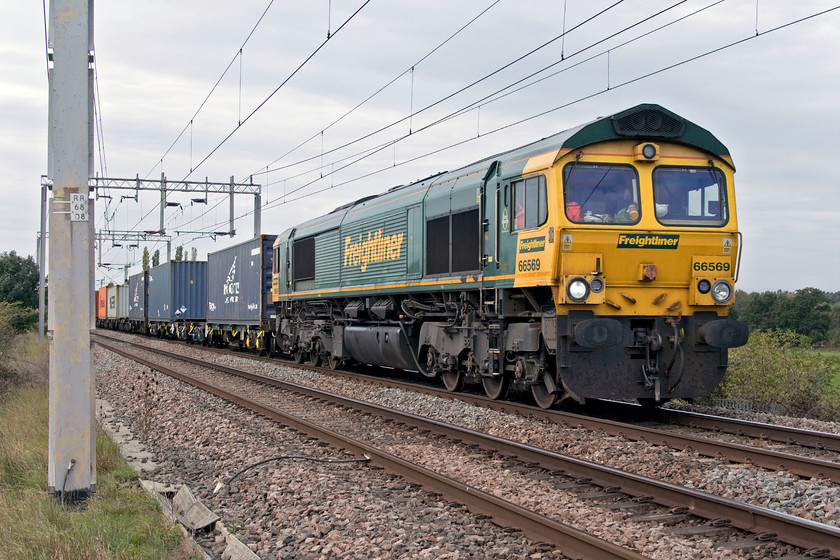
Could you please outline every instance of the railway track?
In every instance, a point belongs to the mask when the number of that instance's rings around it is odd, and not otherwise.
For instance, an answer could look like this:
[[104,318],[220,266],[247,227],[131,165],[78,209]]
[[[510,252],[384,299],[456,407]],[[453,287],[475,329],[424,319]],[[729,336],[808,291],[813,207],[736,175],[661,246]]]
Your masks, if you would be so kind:
[[[340,371],[304,364],[294,364],[294,367],[373,382],[384,386],[422,392],[437,397],[456,399],[502,412],[513,413],[570,427],[580,427],[635,441],[643,441],[680,450],[691,450],[708,457],[724,457],[733,462],[753,465],[772,470],[783,470],[805,478],[824,478],[840,484],[840,435],[811,431],[779,425],[762,424],[743,420],[668,409],[644,409],[637,405],[612,401],[595,403],[593,410],[602,415],[582,414],[559,410],[548,410],[522,403],[492,400],[483,395],[450,392],[424,384],[402,381],[354,372]],[[707,434],[734,434],[742,441],[726,441]],[[246,354],[249,359],[276,364],[276,360]],[[784,443],[784,450],[769,448],[768,442]],[[702,435],[687,433],[682,427],[700,431]],[[644,424],[650,421],[656,421],[656,428]],[[612,420],[618,417],[627,421]]]
[[[502,412],[513,413],[566,426],[589,429],[635,441],[644,441],[680,450],[692,450],[709,457],[724,457],[733,462],[750,464],[771,470],[783,470],[806,478],[825,478],[840,484],[840,456],[834,450],[840,450],[840,435],[805,430],[783,426],[762,424],[731,418],[719,417],[666,409],[644,410],[638,405],[623,403],[600,403],[598,408],[610,417],[602,417],[559,410],[548,410],[522,403],[492,400],[484,396],[465,393],[454,393],[428,386],[365,375],[360,376],[386,386],[418,391],[437,397],[456,399]],[[743,438],[743,443],[733,442],[707,437],[708,433],[734,434]],[[695,435],[668,428],[669,426],[686,427],[704,431],[704,435]],[[765,447],[767,441],[785,443],[785,451]],[[317,371],[359,377],[356,373],[335,372],[321,368],[313,368]],[[658,428],[637,424],[641,416],[643,423],[653,419],[658,422]],[[610,419],[617,416],[632,417],[633,421],[618,421]],[[824,452],[825,457],[812,457],[814,451]]]
[[[767,545],[761,539],[774,539],[811,550],[811,557],[823,553],[838,556],[840,552],[840,532],[835,528],[738,502],[619,471],[529,446],[413,415],[409,415],[315,390],[198,361],[202,366],[246,378],[251,382],[279,386],[309,399],[327,399],[344,410],[356,410],[384,421],[414,426],[412,440],[425,431],[433,435],[430,445],[435,445],[434,438],[443,437],[527,463],[526,469],[540,468],[556,477],[562,472],[566,482],[554,482],[559,486],[580,491],[590,500],[611,500],[604,508],[648,508],[651,502],[671,509],[638,514],[639,520],[677,522],[687,519],[689,514],[715,521],[703,524],[692,523],[674,530],[680,534],[727,534],[730,525],[756,534],[724,544],[733,549]],[[507,501],[458,482],[450,490],[444,480],[427,469],[403,471],[409,467],[401,460],[394,463],[389,450],[378,456],[372,451],[376,446],[361,441],[358,433],[338,435],[324,432],[316,437],[357,453],[379,458],[374,461],[432,489],[445,494],[503,522],[520,527],[528,533],[590,558],[635,556],[593,556],[593,551],[584,552],[575,547],[585,546],[579,542],[559,544],[559,540],[571,538],[557,524],[539,513],[504,509]],[[282,421],[305,431],[313,430],[316,423],[302,418],[295,420],[286,418]],[[260,414],[276,414],[275,406],[269,406]],[[185,356],[170,353],[169,359],[185,360]],[[166,369],[160,364],[147,363],[151,368]],[[368,422],[350,421],[346,425],[362,425]],[[322,408],[304,405],[298,409]],[[334,424],[336,420],[334,413],[328,421]],[[267,407],[258,403],[247,406]],[[233,385],[242,386],[241,379]],[[602,551],[596,554],[615,554]]]

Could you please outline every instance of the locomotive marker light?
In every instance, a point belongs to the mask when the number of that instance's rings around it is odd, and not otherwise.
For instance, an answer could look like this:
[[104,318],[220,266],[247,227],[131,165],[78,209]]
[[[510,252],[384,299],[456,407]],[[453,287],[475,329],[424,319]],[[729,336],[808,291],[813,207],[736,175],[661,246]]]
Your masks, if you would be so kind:
[[705,294],[709,293],[711,289],[711,284],[708,280],[704,279],[698,282],[698,284],[697,288],[700,293]]
[[658,161],[660,158],[659,146],[655,143],[648,142],[639,144],[634,147],[634,159],[637,161],[647,162]]

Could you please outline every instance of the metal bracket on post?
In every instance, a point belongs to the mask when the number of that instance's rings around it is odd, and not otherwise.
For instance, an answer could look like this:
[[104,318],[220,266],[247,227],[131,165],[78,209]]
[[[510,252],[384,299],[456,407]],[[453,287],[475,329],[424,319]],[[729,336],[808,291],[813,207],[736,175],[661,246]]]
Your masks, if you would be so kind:
[[231,238],[235,235],[234,222],[234,188],[235,184],[233,175],[230,178],[230,196],[229,200],[230,206],[230,219],[229,234]]
[[161,173],[160,188],[160,193],[161,198],[160,203],[160,223],[158,232],[161,234],[165,234],[164,223],[164,211],[167,205],[166,200],[166,179],[164,173]]

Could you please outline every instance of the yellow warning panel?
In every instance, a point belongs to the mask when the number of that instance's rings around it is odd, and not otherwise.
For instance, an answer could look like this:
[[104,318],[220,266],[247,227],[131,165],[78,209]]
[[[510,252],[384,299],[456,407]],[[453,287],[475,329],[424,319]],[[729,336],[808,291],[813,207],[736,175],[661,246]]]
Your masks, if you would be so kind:
[[573,237],[571,233],[562,233],[562,245],[563,251],[572,251]]

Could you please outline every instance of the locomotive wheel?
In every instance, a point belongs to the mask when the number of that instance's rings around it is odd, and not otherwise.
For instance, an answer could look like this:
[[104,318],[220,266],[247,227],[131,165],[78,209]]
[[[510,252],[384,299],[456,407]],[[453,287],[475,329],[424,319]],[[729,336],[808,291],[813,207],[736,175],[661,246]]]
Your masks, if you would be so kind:
[[303,364],[309,356],[309,352],[305,352],[302,348],[298,347],[293,351],[293,358],[295,362],[299,364]]
[[277,354],[277,345],[276,338],[270,335],[270,339],[268,345],[267,356],[270,358],[275,358]]
[[490,377],[482,377],[482,383],[486,396],[492,400],[496,400],[506,397],[509,387],[509,380],[503,373],[502,375]]
[[320,352],[317,348],[312,350],[311,350],[309,354],[309,361],[313,366],[317,367],[321,366],[322,362],[322,356]]
[[531,386],[531,393],[537,405],[543,409],[548,409],[553,407],[558,401],[560,397],[559,393],[549,393],[544,383],[542,382]]
[[329,355],[328,361],[328,365],[330,369],[334,370],[338,370],[341,366],[344,360],[340,358],[331,354]]
[[461,390],[463,386],[463,377],[461,371],[457,369],[453,370],[448,370],[440,373],[440,377],[446,389],[451,392],[457,392]]

